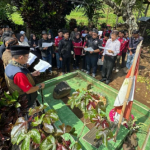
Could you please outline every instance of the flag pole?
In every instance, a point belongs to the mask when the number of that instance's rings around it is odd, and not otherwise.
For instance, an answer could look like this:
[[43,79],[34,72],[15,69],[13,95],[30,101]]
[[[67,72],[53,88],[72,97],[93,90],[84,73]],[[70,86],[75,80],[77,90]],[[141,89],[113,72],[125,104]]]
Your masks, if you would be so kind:
[[141,41],[137,47],[136,52],[134,59],[134,61],[132,67],[131,74],[129,78],[129,82],[127,92],[123,105],[119,120],[117,129],[114,136],[114,140],[116,143],[116,139],[121,126],[122,121],[124,114],[127,104],[130,94],[133,82],[133,79],[134,75],[137,62],[137,61],[139,57],[139,55],[141,51],[142,42],[144,41]]

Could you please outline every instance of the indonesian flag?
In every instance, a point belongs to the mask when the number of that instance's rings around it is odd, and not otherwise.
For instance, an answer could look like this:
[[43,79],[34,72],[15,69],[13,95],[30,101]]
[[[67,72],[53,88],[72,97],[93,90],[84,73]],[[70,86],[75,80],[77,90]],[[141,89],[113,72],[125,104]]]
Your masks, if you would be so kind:
[[[131,89],[130,94],[127,105],[125,110],[124,115],[123,117],[128,120],[129,120],[131,112],[134,96],[135,92],[135,88],[138,74],[139,65],[140,57],[140,52],[139,55],[135,55],[136,63],[136,65],[134,73],[134,77],[131,77],[131,73],[133,68],[133,65],[130,69],[123,83],[121,88],[115,101],[114,106],[115,107],[114,111],[118,113],[115,114],[121,114],[122,109],[124,101],[126,96],[129,83],[130,80],[133,80]],[[141,48],[140,51],[141,53]],[[120,115],[119,116],[120,118]]]

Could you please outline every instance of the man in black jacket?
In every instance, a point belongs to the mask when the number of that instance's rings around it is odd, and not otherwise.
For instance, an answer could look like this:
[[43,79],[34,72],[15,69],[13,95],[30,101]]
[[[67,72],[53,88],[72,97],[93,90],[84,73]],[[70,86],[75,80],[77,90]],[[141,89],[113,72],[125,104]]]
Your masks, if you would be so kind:
[[[51,46],[46,47],[43,45],[53,43],[53,40],[49,39],[48,38],[47,32],[46,31],[42,31],[42,39],[40,39],[38,43],[40,51],[41,51],[42,58],[45,62],[46,60],[52,67],[52,57],[54,57],[54,49],[53,45]],[[52,72],[52,68],[50,66],[49,70],[51,74]]]
[[64,38],[59,42],[58,50],[60,57],[61,62],[62,60],[62,74],[66,73],[65,72],[65,68],[67,67],[67,72],[70,72],[70,62],[72,53],[74,56],[74,50],[72,42],[73,41],[69,39],[69,31],[66,30],[62,33],[64,34]]
[[101,51],[99,47],[100,46],[102,46],[102,42],[98,37],[98,31],[97,29],[93,29],[92,38],[90,38],[87,42],[85,46],[85,48],[89,47],[93,48],[94,51],[86,52],[87,66],[87,74],[89,74],[91,69],[92,67],[93,69],[92,76],[95,78],[97,68],[98,56],[100,51]]

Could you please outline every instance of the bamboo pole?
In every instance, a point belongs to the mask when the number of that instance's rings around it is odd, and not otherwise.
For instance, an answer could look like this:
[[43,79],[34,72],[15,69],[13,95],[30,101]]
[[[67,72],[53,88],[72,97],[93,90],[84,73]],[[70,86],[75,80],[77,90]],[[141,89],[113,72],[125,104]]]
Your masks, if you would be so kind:
[[116,143],[116,140],[118,133],[119,132],[122,121],[124,114],[127,104],[130,94],[133,82],[133,79],[136,66],[137,62],[141,49],[142,43],[143,42],[142,40],[138,46],[137,45],[136,53],[134,59],[133,66],[132,64],[132,69],[129,82],[127,92],[123,105],[121,113],[119,120],[118,126],[114,136],[114,140]]
[[148,140],[150,136],[150,126],[149,126],[147,135],[145,139],[144,143],[141,150],[145,150]]

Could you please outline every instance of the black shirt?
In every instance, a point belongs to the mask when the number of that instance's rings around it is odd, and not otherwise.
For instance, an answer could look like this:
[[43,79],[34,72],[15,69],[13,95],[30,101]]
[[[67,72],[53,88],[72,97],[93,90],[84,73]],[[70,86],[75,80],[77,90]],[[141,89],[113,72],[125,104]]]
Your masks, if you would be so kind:
[[[102,43],[103,43],[99,38],[93,39],[94,38],[90,38],[87,42],[85,46],[90,47],[91,47],[95,50],[99,49],[100,51],[103,50],[98,47],[101,46],[102,48]],[[92,53],[91,55],[98,55],[99,53],[100,52],[96,53]],[[90,54],[88,51],[87,54]]]
[[71,57],[71,51],[75,52],[74,51],[72,40],[68,39],[68,40],[64,38],[59,42],[58,49],[59,55],[62,57],[69,58],[67,57]]
[[2,58],[2,55],[5,50],[5,45],[3,43],[0,47],[0,58]]

